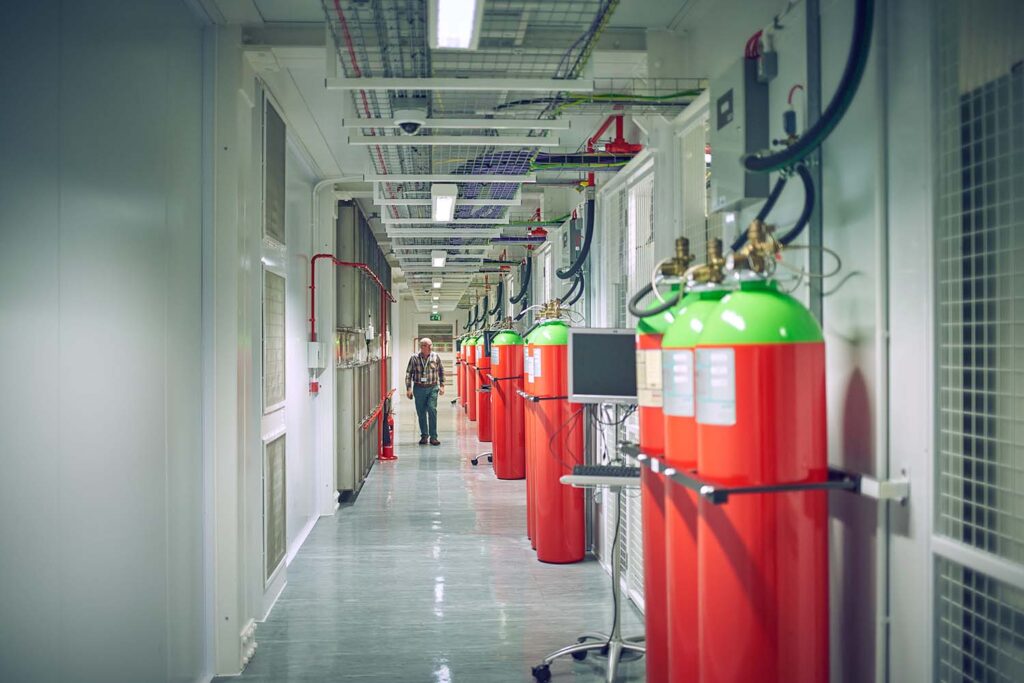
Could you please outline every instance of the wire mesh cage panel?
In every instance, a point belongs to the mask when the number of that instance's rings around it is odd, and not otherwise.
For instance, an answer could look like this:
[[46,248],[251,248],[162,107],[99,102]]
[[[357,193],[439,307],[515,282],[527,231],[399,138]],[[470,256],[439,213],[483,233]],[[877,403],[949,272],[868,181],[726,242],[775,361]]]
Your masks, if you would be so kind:
[[945,683],[964,681],[978,681],[1013,683],[1024,680],[1024,592],[979,572],[940,557],[936,563],[936,680]]
[[1010,0],[944,0],[938,5],[937,134],[936,260],[938,427],[936,457],[935,525],[938,533],[954,541],[950,553],[937,560],[935,586],[936,679],[941,680],[1024,681],[1024,581],[1011,585],[996,580],[982,572],[978,558],[992,558],[1013,568],[1007,576],[1019,576],[1024,560],[1024,260],[1024,56],[1024,46],[1007,26],[1024,26],[1024,4]]
[[[1018,563],[1024,563],[1024,295],[1024,184],[1024,68],[1011,57],[1024,58],[1024,48],[1007,44],[1000,70],[997,48],[983,33],[986,19],[960,3],[947,0],[944,15],[949,40],[942,41],[940,130],[942,155],[938,205],[939,400],[938,529],[945,535]],[[1024,22],[1024,9],[1016,3],[1014,13]],[[1008,8],[1008,3],[984,2],[985,6]]]

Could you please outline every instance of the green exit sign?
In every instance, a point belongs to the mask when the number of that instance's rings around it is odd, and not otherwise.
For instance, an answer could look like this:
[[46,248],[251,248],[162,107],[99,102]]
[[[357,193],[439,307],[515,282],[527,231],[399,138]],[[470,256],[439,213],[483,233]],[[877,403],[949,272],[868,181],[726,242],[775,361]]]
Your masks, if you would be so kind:
[[441,314],[439,313],[431,313],[430,316],[430,321],[441,321]]

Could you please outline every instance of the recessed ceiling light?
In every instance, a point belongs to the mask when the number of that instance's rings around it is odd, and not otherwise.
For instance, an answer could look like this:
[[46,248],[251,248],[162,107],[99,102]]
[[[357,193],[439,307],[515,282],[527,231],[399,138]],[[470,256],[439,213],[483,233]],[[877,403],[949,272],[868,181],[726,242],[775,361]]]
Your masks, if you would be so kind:
[[432,212],[432,219],[436,222],[446,222],[453,220],[458,188],[456,184],[440,184],[436,183],[431,186]]
[[442,281],[440,280],[434,280],[433,283],[433,288],[438,289],[440,289],[442,285]]
[[429,41],[431,49],[476,49],[479,42],[484,0],[431,0],[429,7]]
[[435,250],[431,252],[432,267],[437,268],[442,268],[445,266],[447,254],[444,250]]

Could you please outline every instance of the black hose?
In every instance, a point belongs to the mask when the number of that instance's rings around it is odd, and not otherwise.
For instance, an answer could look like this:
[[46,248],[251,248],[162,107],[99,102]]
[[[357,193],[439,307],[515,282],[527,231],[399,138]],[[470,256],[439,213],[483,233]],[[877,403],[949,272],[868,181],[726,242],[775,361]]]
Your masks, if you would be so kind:
[[567,269],[561,269],[556,271],[556,276],[560,279],[568,279],[575,276],[582,268],[589,254],[594,231],[595,217],[595,200],[591,198],[586,201],[586,220],[583,245],[575,262]]
[[580,287],[572,299],[566,302],[565,306],[572,306],[582,297],[585,287],[585,282],[583,273],[581,270],[577,275],[573,288],[575,290],[577,283]]
[[869,55],[873,24],[874,0],[856,0],[854,23],[850,49],[841,79],[831,101],[819,119],[795,142],[784,149],[764,156],[748,155],[741,160],[747,170],[755,172],[769,172],[790,166],[804,159],[826,139],[846,113],[859,87]]
[[814,209],[816,201],[816,194],[812,177],[807,167],[803,164],[799,164],[795,170],[802,180],[805,195],[803,209],[795,225],[777,240],[784,246],[788,245],[792,242],[801,234],[808,224]]
[[483,315],[480,321],[484,326],[488,321],[487,319],[489,315],[488,309],[489,305],[489,295],[485,294],[483,298]]
[[572,284],[570,288],[560,299],[563,302],[567,301],[570,298],[577,292],[577,289],[580,284],[580,273],[578,273],[576,277],[574,277]]
[[[765,202],[756,216],[756,220],[764,222],[777,202],[786,184],[788,179],[786,174],[781,174],[777,180]],[[747,231],[743,230],[737,237],[731,246],[731,251],[735,252],[742,248],[747,239]]]
[[521,279],[521,288],[518,294],[515,295],[510,298],[510,303],[517,304],[524,299],[528,290],[532,271],[532,256],[528,256],[525,260],[525,273],[522,274]]
[[660,314],[675,306],[680,300],[682,293],[678,292],[661,304],[651,309],[643,310],[639,308],[639,302],[654,290],[652,284],[648,283],[631,298],[628,303],[629,312],[634,316],[638,318],[644,318]]
[[504,280],[499,280],[496,293],[496,303],[494,308],[488,312],[491,315],[497,315],[503,304],[504,294]]

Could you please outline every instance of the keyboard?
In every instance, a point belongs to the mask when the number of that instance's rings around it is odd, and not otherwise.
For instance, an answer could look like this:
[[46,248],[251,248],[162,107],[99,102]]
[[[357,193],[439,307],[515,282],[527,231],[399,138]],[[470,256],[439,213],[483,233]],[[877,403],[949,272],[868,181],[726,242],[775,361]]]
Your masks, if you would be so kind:
[[633,466],[601,465],[576,465],[573,469],[572,476],[588,476],[611,477],[636,478],[640,476],[640,468]]

